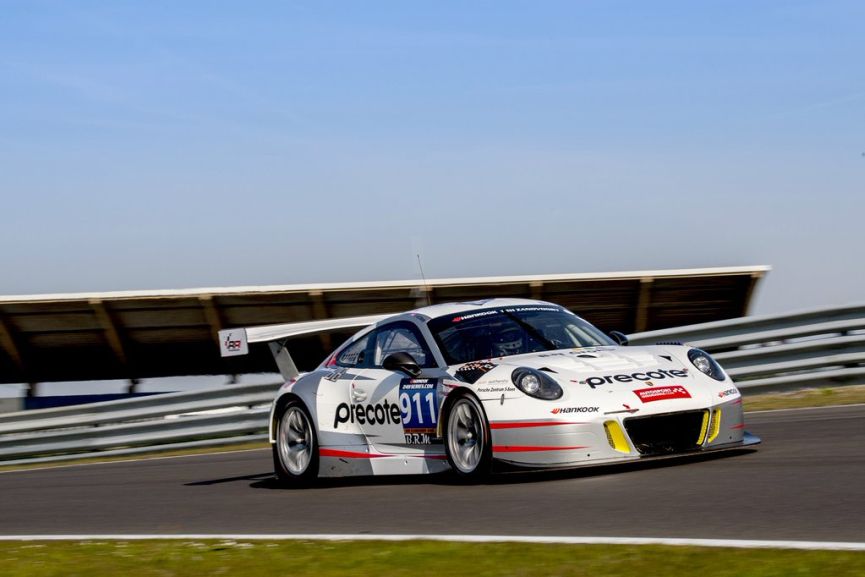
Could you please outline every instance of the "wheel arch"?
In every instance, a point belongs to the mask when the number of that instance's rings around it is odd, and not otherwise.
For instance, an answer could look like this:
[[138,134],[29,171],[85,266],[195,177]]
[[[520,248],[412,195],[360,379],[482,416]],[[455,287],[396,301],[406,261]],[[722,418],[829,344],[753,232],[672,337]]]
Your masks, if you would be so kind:
[[[483,402],[471,388],[467,387],[459,387],[448,394],[444,401],[440,410],[440,417],[437,426],[436,436],[439,438],[444,438],[444,426],[446,422],[453,404],[459,399],[465,396],[469,396],[473,397],[484,411],[487,423],[487,428],[489,429],[489,417],[486,412]],[[488,434],[491,432],[488,430]]]
[[275,433],[278,421],[284,407],[289,403],[293,401],[297,401],[302,404],[309,414],[309,408],[301,397],[293,392],[285,392],[276,398],[273,402],[269,420],[268,435],[270,443],[275,443],[276,439]]

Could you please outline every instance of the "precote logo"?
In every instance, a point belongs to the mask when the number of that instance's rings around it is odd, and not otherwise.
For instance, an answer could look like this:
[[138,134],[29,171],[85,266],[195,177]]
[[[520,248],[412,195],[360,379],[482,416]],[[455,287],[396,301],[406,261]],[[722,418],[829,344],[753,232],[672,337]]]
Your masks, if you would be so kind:
[[346,403],[342,403],[337,406],[333,425],[336,430],[340,424],[349,423],[358,423],[362,425],[366,423],[375,425],[394,424],[402,424],[402,418],[401,410],[399,405],[390,403],[386,400],[382,403],[376,404],[358,404],[350,406]]
[[593,388],[604,384],[621,383],[629,383],[634,381],[645,382],[651,385],[650,381],[659,380],[663,380],[669,378],[688,378],[688,369],[684,368],[679,370],[657,370],[646,372],[637,372],[629,374],[620,374],[594,377],[590,377],[580,381],[580,384],[586,384]]

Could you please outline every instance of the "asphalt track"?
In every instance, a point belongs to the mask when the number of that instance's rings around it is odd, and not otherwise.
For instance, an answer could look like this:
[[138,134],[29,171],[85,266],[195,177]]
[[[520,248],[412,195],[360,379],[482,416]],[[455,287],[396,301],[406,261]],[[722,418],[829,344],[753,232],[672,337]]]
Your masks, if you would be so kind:
[[55,534],[418,534],[602,536],[840,541],[865,542],[865,404],[847,407],[756,413],[748,414],[748,429],[764,439],[758,449],[708,458],[661,461],[649,464],[558,472],[502,475],[485,485],[461,486],[446,476],[332,480],[313,490],[284,490],[273,484],[269,451],[254,451],[0,473],[0,535]]

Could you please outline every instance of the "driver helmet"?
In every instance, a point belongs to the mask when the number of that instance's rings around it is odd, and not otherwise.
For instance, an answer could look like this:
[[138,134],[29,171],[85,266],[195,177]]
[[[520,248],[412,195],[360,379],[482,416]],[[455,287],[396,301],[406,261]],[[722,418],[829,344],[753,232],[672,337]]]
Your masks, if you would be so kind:
[[524,336],[522,331],[518,328],[514,327],[510,327],[499,332],[494,335],[492,340],[493,356],[506,356],[518,354],[523,352],[524,344]]

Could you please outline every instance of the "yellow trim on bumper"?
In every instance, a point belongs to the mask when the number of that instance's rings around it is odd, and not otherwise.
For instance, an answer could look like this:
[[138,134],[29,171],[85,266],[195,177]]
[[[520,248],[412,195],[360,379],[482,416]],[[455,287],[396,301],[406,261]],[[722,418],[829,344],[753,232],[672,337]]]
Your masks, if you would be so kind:
[[718,436],[720,431],[721,418],[722,414],[720,409],[715,409],[713,412],[711,422],[710,432],[708,440],[709,443],[713,442]]
[[604,423],[605,432],[607,436],[608,442],[613,449],[622,453],[630,453],[631,450],[624,432],[618,422],[614,421],[608,421]]
[[704,411],[703,416],[701,428],[697,442],[697,444],[702,446],[706,438],[706,435],[708,431],[710,418],[710,411]]

